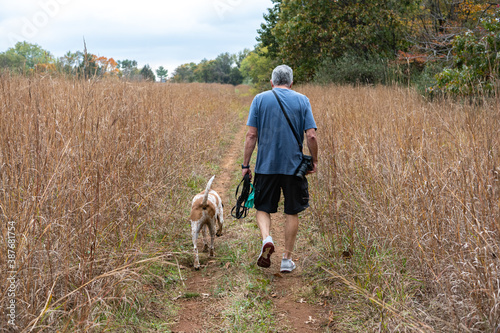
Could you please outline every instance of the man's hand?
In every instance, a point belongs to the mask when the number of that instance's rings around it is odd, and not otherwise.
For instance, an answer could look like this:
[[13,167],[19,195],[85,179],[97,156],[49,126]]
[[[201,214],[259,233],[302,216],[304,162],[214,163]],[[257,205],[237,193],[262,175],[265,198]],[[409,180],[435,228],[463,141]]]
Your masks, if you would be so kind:
[[315,162],[313,162],[313,170],[308,171],[307,170],[306,175],[312,174],[317,172],[317,161]]
[[249,174],[250,181],[252,178],[252,173],[250,169],[251,168],[245,168],[247,169],[242,169],[242,177],[243,177],[247,174]]
[[306,139],[309,151],[311,153],[313,161],[312,160],[313,166],[313,170],[306,173],[306,175],[309,174],[316,173],[317,171],[318,155],[318,146],[316,134],[316,129],[313,128],[311,129],[306,130]]

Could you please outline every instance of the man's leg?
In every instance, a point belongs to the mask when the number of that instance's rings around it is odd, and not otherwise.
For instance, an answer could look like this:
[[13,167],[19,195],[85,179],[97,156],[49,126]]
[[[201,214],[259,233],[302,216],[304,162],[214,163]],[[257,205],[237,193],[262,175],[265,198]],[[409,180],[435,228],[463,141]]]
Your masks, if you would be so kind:
[[261,252],[257,261],[257,265],[265,268],[270,267],[271,263],[270,258],[271,255],[274,251],[274,245],[272,239],[269,234],[270,232],[271,218],[269,213],[262,211],[257,211],[257,223],[261,232],[262,239],[263,239]]
[[271,235],[270,237],[271,218],[270,213],[276,212],[280,197],[280,187],[278,183],[279,175],[266,175],[256,174],[254,185],[255,196],[254,199],[254,204],[257,211],[256,216],[257,224],[260,230],[262,239],[262,247],[256,264],[260,267],[270,267],[271,264],[270,257],[274,250],[274,245]]
[[270,237],[271,218],[270,214],[266,212],[262,211],[257,211],[256,216],[257,224],[260,230],[262,238],[262,240],[265,240],[269,235]]
[[284,259],[292,259],[291,255],[294,249],[294,245],[296,240],[297,230],[298,232],[299,219],[298,214],[291,215],[285,214],[286,218],[285,229],[285,248]]

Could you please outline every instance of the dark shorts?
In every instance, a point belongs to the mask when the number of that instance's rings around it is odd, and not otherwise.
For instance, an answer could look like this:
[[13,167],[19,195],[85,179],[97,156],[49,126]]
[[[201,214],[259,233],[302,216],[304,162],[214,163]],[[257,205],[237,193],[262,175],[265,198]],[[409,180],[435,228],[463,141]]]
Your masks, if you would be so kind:
[[283,189],[284,201],[284,213],[290,215],[296,214],[306,209],[309,205],[308,183],[306,177],[302,180],[292,175],[285,175],[275,174],[271,175],[261,174],[255,174],[254,187],[255,192],[254,199],[254,205],[257,210],[276,214],[281,193]]

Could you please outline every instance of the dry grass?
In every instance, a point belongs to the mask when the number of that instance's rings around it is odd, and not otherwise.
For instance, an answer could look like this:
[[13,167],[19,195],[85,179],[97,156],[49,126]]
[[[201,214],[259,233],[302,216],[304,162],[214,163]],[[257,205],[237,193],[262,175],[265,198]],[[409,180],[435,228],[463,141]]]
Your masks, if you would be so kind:
[[[8,221],[16,222],[16,323],[23,330],[87,332],[109,329],[115,331],[140,330],[141,324],[134,326],[133,319],[141,310],[158,319],[159,325],[145,330],[168,330],[168,303],[154,298],[180,282],[176,261],[164,254],[179,251],[177,239],[187,237],[185,218],[191,196],[204,186],[208,176],[216,172],[229,135],[245,116],[252,97],[238,95],[231,86],[191,84],[177,85],[107,81],[71,81],[46,77],[26,78],[0,75],[0,245],[4,254],[8,240]],[[500,117],[498,101],[484,101],[480,107],[451,101],[429,103],[407,89],[375,87],[368,88],[303,86],[298,89],[310,98],[319,128],[320,150],[320,173],[311,179],[312,209],[308,212],[322,239],[310,238],[325,251],[316,255],[322,266],[315,274],[329,287],[322,294],[332,306],[331,317],[338,331],[494,331],[500,323],[499,243],[500,211]],[[0,255],[0,304],[9,301],[7,255]],[[0,314],[0,331],[6,331],[6,315]]]
[[313,217],[324,237],[323,245],[333,256],[333,260],[325,259],[338,274],[349,279],[341,282],[353,289],[364,289],[360,294],[365,301],[382,309],[368,329],[395,331],[430,331],[461,331],[468,332],[493,331],[500,325],[500,228],[500,109],[499,100],[485,101],[479,106],[450,101],[428,103],[414,92],[404,89],[381,87],[360,88],[346,87],[306,87],[298,89],[310,98],[318,125],[321,147],[320,172],[313,182]]
[[[208,176],[214,172],[229,139],[228,135],[239,121],[238,114],[249,102],[248,98],[239,98],[232,86],[189,84],[175,85],[110,81],[71,81],[46,77],[26,78],[3,74],[0,78],[0,210],[2,255],[0,259],[0,304],[7,304],[7,267],[5,251],[8,221],[16,222],[16,324],[22,329],[38,331],[56,327],[70,331],[87,331],[100,325],[105,328],[111,318],[107,316],[118,303],[134,303],[127,288],[143,278],[138,273],[153,262],[162,263],[173,239],[186,228],[185,215],[190,196],[204,185]],[[0,327],[7,329],[6,316],[2,313]],[[145,250],[154,239],[159,246]]]

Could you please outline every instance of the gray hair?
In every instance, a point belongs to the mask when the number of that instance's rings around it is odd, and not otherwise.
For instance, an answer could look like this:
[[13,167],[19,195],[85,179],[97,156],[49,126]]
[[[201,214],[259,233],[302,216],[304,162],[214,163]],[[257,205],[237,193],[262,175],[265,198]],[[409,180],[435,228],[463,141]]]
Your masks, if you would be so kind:
[[290,87],[293,81],[293,71],[289,66],[285,65],[279,65],[273,70],[271,79],[273,83],[273,85],[277,86],[281,86],[282,85]]

